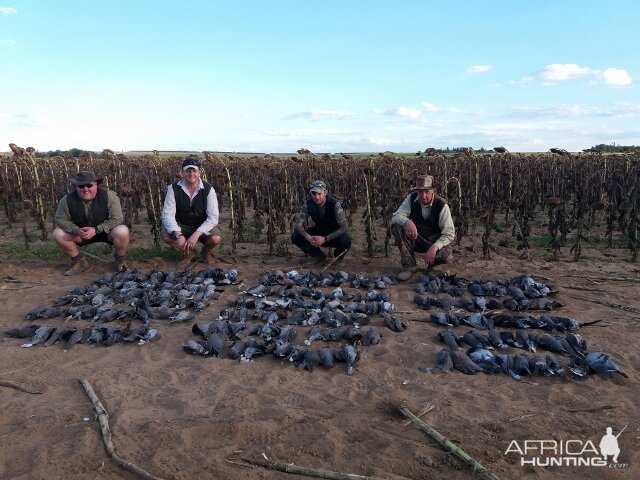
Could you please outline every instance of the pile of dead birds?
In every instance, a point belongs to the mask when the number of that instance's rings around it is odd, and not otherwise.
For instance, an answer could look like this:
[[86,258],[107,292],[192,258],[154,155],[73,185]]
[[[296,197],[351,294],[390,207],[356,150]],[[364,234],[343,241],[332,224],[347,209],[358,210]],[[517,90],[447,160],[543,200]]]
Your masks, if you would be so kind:
[[158,339],[160,335],[157,329],[142,325],[132,328],[130,324],[123,327],[119,327],[112,325],[103,325],[81,328],[62,326],[53,326],[34,324],[29,324],[5,330],[4,335],[11,338],[30,339],[20,347],[26,348],[39,345],[50,346],[57,342],[61,343],[64,349],[68,350],[76,344],[88,344],[108,346],[118,343],[133,343],[144,344]]
[[[293,362],[299,368],[311,371],[318,366],[330,368],[337,362],[346,362],[347,373],[352,374],[360,356],[357,346],[371,346],[380,342],[382,335],[377,327],[369,325],[374,314],[382,317],[382,324],[393,332],[403,332],[407,325],[391,314],[395,308],[387,287],[396,283],[395,278],[385,275],[371,278],[364,275],[345,272],[306,272],[274,270],[261,274],[256,285],[241,291],[231,306],[223,310],[217,319],[208,324],[195,324],[191,332],[199,338],[188,340],[183,346],[184,350],[195,355],[236,359],[245,363],[260,355],[270,355]],[[335,346],[311,347],[319,342],[334,342]],[[304,333],[304,343],[295,341]]]
[[[510,311],[543,310],[547,311],[562,307],[562,303],[546,297],[552,293],[552,289],[543,283],[535,281],[531,276],[519,276],[512,279],[482,282],[474,280],[470,281],[461,277],[441,278],[431,275],[426,275],[419,278],[416,284],[414,302],[422,309],[438,308],[447,309],[454,308],[463,309],[471,312],[506,309]],[[430,293],[436,295],[440,293],[447,294],[448,297],[433,296],[425,295]]]
[[[63,317],[69,320],[88,320],[95,324],[88,327],[77,327],[28,324],[3,332],[9,337],[29,339],[23,346],[28,347],[39,345],[49,346],[59,341],[67,348],[76,343],[111,345],[115,343],[149,342],[159,337],[158,329],[150,327],[150,319],[166,320],[170,323],[191,321],[195,316],[192,311],[201,311],[216,297],[223,287],[237,282],[237,271],[208,267],[200,271],[188,270],[181,272],[153,270],[145,274],[137,270],[133,270],[106,275],[85,286],[77,287],[67,294],[53,301],[51,306],[39,306],[27,313],[24,319],[34,321]],[[115,321],[123,322],[124,326],[109,325]],[[142,324],[132,328],[133,321],[138,321]]]
[[[439,308],[447,310],[431,313],[430,320],[438,326],[454,327],[462,325],[472,327],[469,331],[459,336],[452,330],[439,331],[438,337],[447,346],[437,354],[437,367],[446,372],[454,368],[466,374],[485,373],[503,373],[518,380],[527,375],[559,376],[566,372],[553,354],[569,357],[568,370],[581,377],[593,372],[607,377],[615,373],[628,377],[605,352],[587,352],[587,342],[575,332],[581,324],[573,318],[554,315],[526,316],[507,313],[486,312],[493,309],[504,309],[512,311],[537,310],[550,310],[563,306],[560,302],[544,298],[553,293],[551,288],[529,276],[519,276],[512,279],[486,282],[471,281],[461,278],[439,278],[432,276],[423,276],[417,282],[414,303],[423,309]],[[522,349],[535,354],[538,348],[548,352],[544,357],[519,354],[512,355],[493,353],[508,348]],[[528,329],[539,329],[551,332],[540,335],[532,334]],[[445,293],[448,297],[433,297],[425,296],[426,291],[433,294]],[[487,296],[508,298],[501,300],[494,298],[487,300]],[[498,331],[496,327],[515,329]],[[477,313],[463,313],[460,309]],[[465,297],[465,290],[471,295]],[[470,347],[465,351],[462,345]],[[567,332],[564,336],[556,334]]]

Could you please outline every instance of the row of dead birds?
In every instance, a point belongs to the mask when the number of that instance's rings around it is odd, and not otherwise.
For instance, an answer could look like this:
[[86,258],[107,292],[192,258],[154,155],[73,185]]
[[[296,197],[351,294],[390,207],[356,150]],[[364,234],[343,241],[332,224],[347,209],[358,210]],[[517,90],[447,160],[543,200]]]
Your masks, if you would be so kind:
[[[587,352],[587,342],[578,334],[571,332],[564,337],[545,334],[538,336],[521,329],[516,331],[515,335],[510,331],[497,331],[491,328],[487,337],[474,329],[458,337],[452,330],[444,330],[439,333],[439,339],[447,346],[438,353],[436,366],[447,373],[453,368],[469,375],[480,372],[491,373],[504,373],[518,380],[525,375],[543,375],[548,376],[565,374],[565,370],[552,353],[570,357],[569,370],[576,375],[581,377],[593,372],[607,377],[615,373],[628,378],[618,367],[610,356],[603,352]],[[509,347],[519,348],[534,353],[538,347],[550,352],[543,358],[539,356],[528,357],[522,354],[493,354],[492,349],[505,349]],[[468,351],[463,349],[463,343],[469,346]]]
[[4,330],[3,334],[8,337],[28,340],[22,347],[26,348],[39,345],[44,346],[50,346],[56,343],[60,343],[66,351],[76,344],[102,345],[107,346],[119,343],[147,343],[158,339],[160,335],[157,329],[142,325],[133,328],[129,325],[122,327],[118,327],[111,325],[103,325],[84,328],[77,328],[66,326],[56,326],[32,324],[28,324]]
[[338,287],[326,293],[318,289],[297,286],[293,285],[265,287],[261,285],[258,294],[254,288],[241,292],[233,305],[240,319],[245,319],[249,316],[267,322],[273,323],[281,321],[290,325],[312,326],[322,322],[331,328],[349,324],[366,325],[369,321],[369,316],[378,314],[382,316],[386,322],[397,323],[397,318],[390,316],[396,306],[390,301],[391,297],[388,291],[368,290],[364,295],[359,291],[355,289],[351,291]]
[[302,287],[312,288],[319,287],[339,287],[341,286],[367,290],[374,289],[382,290],[388,286],[397,284],[397,279],[392,275],[383,274],[378,276],[372,277],[367,276],[362,273],[346,272],[347,271],[326,272],[311,270],[302,272],[292,269],[287,271],[281,270],[272,270],[262,273],[258,278],[258,283],[263,286],[284,285],[296,285]]
[[550,315],[530,316],[516,315],[505,313],[479,313],[467,314],[455,312],[435,312],[430,314],[431,321],[437,325],[450,327],[453,326],[465,325],[479,330],[493,329],[497,327],[519,329],[540,329],[553,332],[569,331],[578,329],[580,325],[578,321],[569,317]]
[[[311,328],[303,345],[294,342],[297,330],[292,326],[279,326],[268,323],[263,325],[252,323],[246,323],[240,328],[239,322],[230,322],[220,318],[208,324],[193,324],[192,333],[202,339],[189,339],[182,347],[187,352],[198,356],[225,358],[247,362],[258,356],[268,355],[293,362],[299,368],[311,371],[318,366],[329,368],[333,367],[335,362],[345,362],[348,374],[352,374],[360,356],[356,345],[368,346],[377,344],[381,338],[379,330],[373,326],[362,331],[354,326],[338,328]],[[311,343],[323,341],[347,342],[334,347],[310,348]]]
[[414,297],[414,303],[422,309],[428,310],[432,308],[451,309],[453,308],[462,309],[472,312],[505,309],[511,311],[540,310],[550,311],[565,305],[553,299],[546,298],[542,298],[529,299],[525,297],[520,299],[510,298],[500,300],[495,298],[487,299],[481,296],[465,297],[461,297],[457,299],[451,299],[444,297],[433,297],[417,293]]
[[78,286],[70,292],[52,302],[52,306],[38,306],[25,315],[25,320],[51,319],[63,316],[78,319],[90,319],[98,323],[104,323],[116,320],[134,319],[142,321],[146,326],[150,318],[165,319],[171,322],[182,322],[191,320],[195,316],[189,310],[201,311],[214,299],[221,286],[237,283],[237,271],[233,269],[223,269],[208,267],[199,271],[188,270],[181,272],[153,270],[146,274],[133,270],[106,275],[86,286]]
[[[259,276],[257,285],[242,291],[229,309],[224,309],[213,323],[205,324],[194,324],[192,333],[202,338],[188,340],[183,346],[184,350],[193,355],[222,357],[247,362],[256,356],[269,355],[293,362],[298,368],[312,370],[319,366],[330,368],[337,362],[345,362],[348,374],[353,373],[355,364],[360,358],[357,346],[371,346],[380,342],[382,335],[377,327],[360,328],[369,324],[371,315],[380,315],[384,326],[395,332],[403,332],[407,325],[389,313],[395,309],[386,286],[396,283],[394,279],[385,275],[374,278],[346,272],[307,272],[274,270],[263,273]],[[295,338],[300,326],[310,327],[305,336],[304,345],[296,342]],[[319,342],[334,342],[340,345],[312,348]],[[252,319],[266,323],[252,323]],[[358,289],[368,289],[364,293]]]
[[518,301],[525,298],[534,299],[545,297],[553,292],[551,288],[542,282],[538,282],[530,276],[525,275],[503,280],[489,281],[468,280],[461,277],[438,277],[431,274],[419,277],[415,286],[415,291],[420,294],[427,293],[437,294],[444,293],[454,297],[463,297],[465,288],[472,295],[478,297],[492,296],[499,297],[509,296]]

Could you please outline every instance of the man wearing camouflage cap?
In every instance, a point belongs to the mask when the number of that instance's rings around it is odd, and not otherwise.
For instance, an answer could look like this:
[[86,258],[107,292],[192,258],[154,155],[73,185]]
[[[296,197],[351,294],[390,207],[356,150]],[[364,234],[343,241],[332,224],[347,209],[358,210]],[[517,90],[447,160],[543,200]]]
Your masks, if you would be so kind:
[[452,248],[451,244],[455,236],[455,229],[450,210],[445,199],[435,194],[434,179],[431,175],[422,175],[417,177],[415,186],[392,217],[392,232],[401,255],[402,271],[398,274],[397,279],[403,281],[408,280],[417,269],[414,253],[424,253],[424,260],[427,265],[433,265],[447,263],[452,260]]
[[[344,256],[351,245],[351,238],[348,232],[348,226],[345,213],[338,199],[332,195],[328,194],[327,187],[323,180],[314,180],[309,187],[310,196],[301,208],[295,219],[294,226],[294,231],[291,238],[293,244],[299,247],[303,252],[311,257],[314,263],[320,264],[325,261],[326,255],[320,247],[334,247],[334,257],[338,259],[338,263],[342,263]],[[307,227],[308,218],[313,220],[314,225]]]

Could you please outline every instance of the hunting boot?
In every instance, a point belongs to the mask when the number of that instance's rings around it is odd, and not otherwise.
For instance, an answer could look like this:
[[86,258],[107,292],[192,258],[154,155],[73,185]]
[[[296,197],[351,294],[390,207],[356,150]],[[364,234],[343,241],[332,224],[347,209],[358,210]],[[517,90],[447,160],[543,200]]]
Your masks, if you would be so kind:
[[71,276],[79,274],[89,269],[90,265],[84,257],[79,257],[81,258],[72,261],[71,267],[64,272],[64,276]]
[[395,224],[392,227],[392,233],[395,239],[395,242],[399,249],[401,258],[402,270],[398,273],[397,278],[400,281],[407,281],[417,270],[417,266],[413,250],[413,243],[408,240],[404,232],[403,226]]
[[215,261],[215,257],[212,249],[209,249],[203,248],[201,254],[200,258],[200,262],[209,265],[214,265]]
[[114,258],[115,267],[117,272],[124,272],[128,270],[128,267],[125,261],[125,256],[120,256],[116,254]]
[[309,266],[319,267],[324,266],[327,262],[327,260],[326,255],[322,254],[323,255],[312,255],[308,258],[307,262]]

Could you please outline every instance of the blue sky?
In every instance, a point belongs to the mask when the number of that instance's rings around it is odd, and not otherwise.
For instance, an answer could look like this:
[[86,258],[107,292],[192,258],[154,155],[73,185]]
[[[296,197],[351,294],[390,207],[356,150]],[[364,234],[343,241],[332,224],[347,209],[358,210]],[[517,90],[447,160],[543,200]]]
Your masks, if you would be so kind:
[[78,148],[97,150],[191,150],[291,152],[303,147],[315,152],[413,152],[430,147],[491,147],[502,145],[513,151],[545,151],[554,146],[574,151],[601,143],[640,144],[640,8],[635,0],[467,0],[218,1],[80,0],[32,1],[0,0],[0,150],[7,150],[10,142],[43,150]]

